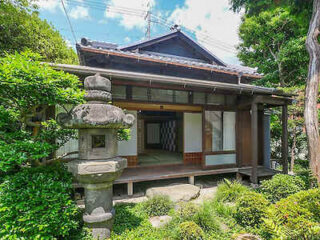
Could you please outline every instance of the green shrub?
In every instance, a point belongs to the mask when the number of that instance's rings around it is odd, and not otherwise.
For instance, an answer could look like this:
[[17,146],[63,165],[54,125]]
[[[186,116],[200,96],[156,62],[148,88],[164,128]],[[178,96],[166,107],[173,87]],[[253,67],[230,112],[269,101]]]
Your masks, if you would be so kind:
[[305,183],[300,177],[287,175],[285,174],[278,174],[274,176],[273,175],[272,179],[263,181],[262,182],[260,186],[259,191],[260,192],[269,200],[274,203],[275,202],[279,201],[281,199],[305,189]]
[[72,200],[71,196],[72,192],[72,181],[71,177],[64,168],[60,166],[56,166],[31,168],[25,168],[13,175],[6,177],[5,181],[0,186],[0,239],[7,239],[71,239],[71,235],[80,230],[80,211]]
[[178,210],[177,208],[176,214],[180,221],[191,221],[194,217],[197,212],[198,212],[199,208],[194,203],[182,202],[180,204],[179,202]]
[[316,240],[320,239],[320,188],[300,192],[281,200],[275,204],[271,206],[267,212],[267,216],[264,220],[265,231],[273,237],[271,238],[294,240],[303,239],[312,240]]
[[196,223],[191,221],[186,221],[188,222],[184,222],[179,225],[179,231],[180,239],[185,240],[200,240],[204,239],[204,233],[202,229]]
[[304,167],[298,164],[295,164],[294,171],[295,175],[301,178],[304,182],[307,189],[310,188],[315,188],[319,187],[316,177],[313,174],[309,167]]
[[232,182],[226,179],[225,178],[224,182],[219,184],[218,187],[216,195],[216,199],[219,201],[226,202],[233,202],[242,195],[248,191],[249,191],[248,187],[245,186],[240,183],[241,182],[236,181],[232,181]]
[[211,202],[205,202],[194,216],[194,222],[195,222],[205,231],[218,231],[221,229],[217,220],[217,216],[213,207],[214,206],[209,203]]
[[149,216],[158,216],[167,215],[168,213],[173,207],[174,206],[172,201],[166,196],[158,195],[160,196],[155,196],[145,202],[144,203],[144,209]]
[[262,194],[254,192],[247,192],[247,193],[241,196],[236,202],[236,204],[235,217],[238,223],[243,226],[249,226],[254,227],[260,225],[262,222],[262,218],[265,217],[267,208],[269,206],[269,202],[266,200]]

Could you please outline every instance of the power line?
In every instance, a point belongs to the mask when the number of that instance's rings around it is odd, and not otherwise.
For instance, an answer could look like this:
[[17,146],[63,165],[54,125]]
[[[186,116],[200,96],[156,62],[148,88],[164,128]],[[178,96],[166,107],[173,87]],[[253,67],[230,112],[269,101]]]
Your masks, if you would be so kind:
[[[149,38],[151,30],[151,22],[159,24],[165,27],[170,29],[174,23],[156,15],[152,14],[148,9],[146,13],[146,11],[130,8],[113,6],[113,5],[104,4],[93,1],[88,0],[85,2],[78,2],[74,0],[67,0],[71,4],[76,6],[80,5],[92,8],[93,9],[105,11],[106,10],[110,12],[126,15],[136,16],[141,17],[145,17],[148,21],[148,25],[146,35]],[[193,34],[197,34],[199,41],[208,45],[230,53],[235,53],[234,46],[213,38],[210,36],[200,32],[196,32],[196,30],[191,29],[181,25],[184,30]],[[159,20],[157,21],[153,19]],[[150,33],[149,31],[150,28]]]
[[77,42],[75,33],[73,29],[72,25],[67,12],[65,7],[64,2],[65,1],[61,0],[62,5],[66,16],[68,22],[73,36],[75,42]]

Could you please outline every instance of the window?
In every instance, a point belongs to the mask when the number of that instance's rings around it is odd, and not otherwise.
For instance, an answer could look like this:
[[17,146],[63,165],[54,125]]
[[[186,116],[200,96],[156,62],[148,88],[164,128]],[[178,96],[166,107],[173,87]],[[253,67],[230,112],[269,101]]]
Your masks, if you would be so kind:
[[135,100],[148,100],[148,88],[138,87],[132,87],[132,99]]
[[178,103],[186,103],[190,102],[188,100],[189,92],[185,91],[175,91],[175,102]]
[[157,89],[151,88],[151,101],[168,102],[173,102],[173,90],[159,89]]
[[227,151],[231,151],[235,150],[235,116],[236,116],[235,112],[208,111],[205,111],[205,151],[208,152]]
[[214,105],[224,105],[225,101],[224,99],[224,95],[218,94],[207,94],[207,104]]
[[112,88],[112,97],[116,99],[126,99],[126,86],[118,85],[113,85]]
[[194,92],[193,95],[193,103],[196,104],[205,104],[205,93],[199,92]]

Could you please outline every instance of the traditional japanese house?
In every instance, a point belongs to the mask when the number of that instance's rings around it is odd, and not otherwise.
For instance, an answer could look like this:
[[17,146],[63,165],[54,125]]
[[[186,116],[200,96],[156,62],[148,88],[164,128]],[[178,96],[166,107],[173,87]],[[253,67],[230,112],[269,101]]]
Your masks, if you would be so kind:
[[[81,66],[67,65],[54,65],[58,69],[62,69],[83,77],[97,73],[110,79],[112,83],[113,104],[125,109],[136,116],[136,121],[131,130],[131,140],[119,142],[118,154],[127,158],[128,167],[116,183],[128,183],[128,193],[132,195],[134,182],[171,178],[189,177],[189,182],[194,183],[194,176],[236,172],[238,176],[245,175],[250,176],[252,182],[257,183],[258,177],[273,174],[270,168],[270,108],[282,106],[282,122],[283,126],[282,155],[284,166],[287,165],[288,152],[287,139],[287,104],[291,104],[291,96],[277,89],[255,86],[254,83],[262,77],[254,69],[242,66],[228,65],[182,32],[177,30],[161,36],[123,47],[108,43],[93,41],[84,38],[76,45]],[[76,142],[67,144],[61,151],[74,150],[78,147]]]

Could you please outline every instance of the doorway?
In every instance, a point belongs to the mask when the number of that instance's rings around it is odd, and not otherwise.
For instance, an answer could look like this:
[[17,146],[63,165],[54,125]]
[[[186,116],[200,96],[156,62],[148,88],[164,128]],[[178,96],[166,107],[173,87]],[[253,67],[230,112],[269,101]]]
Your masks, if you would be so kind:
[[138,157],[140,166],[160,165],[173,164],[183,164],[183,114],[178,112],[152,111],[140,111],[138,114]]

